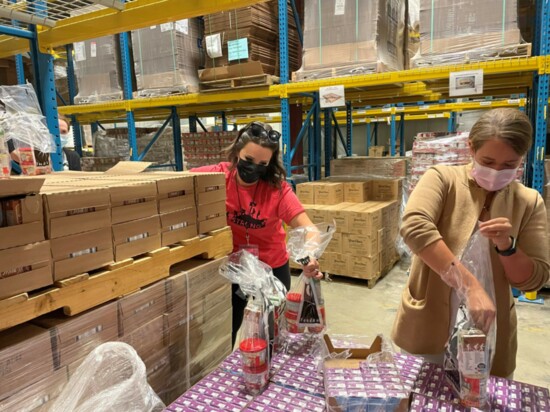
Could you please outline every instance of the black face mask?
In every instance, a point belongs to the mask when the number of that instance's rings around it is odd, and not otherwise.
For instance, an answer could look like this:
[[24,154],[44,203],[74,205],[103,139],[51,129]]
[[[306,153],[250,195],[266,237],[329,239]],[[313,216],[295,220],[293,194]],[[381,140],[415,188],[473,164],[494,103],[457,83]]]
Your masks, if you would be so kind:
[[249,184],[254,183],[264,176],[267,172],[267,166],[263,165],[259,165],[249,161],[239,158],[237,165],[237,169],[239,176],[245,183]]

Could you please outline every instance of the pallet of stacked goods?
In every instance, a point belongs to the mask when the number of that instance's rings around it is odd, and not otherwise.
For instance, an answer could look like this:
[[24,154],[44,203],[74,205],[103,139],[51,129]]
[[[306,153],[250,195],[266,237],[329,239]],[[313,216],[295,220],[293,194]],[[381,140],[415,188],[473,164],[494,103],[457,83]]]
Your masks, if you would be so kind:
[[336,232],[321,259],[320,264],[323,270],[331,274],[368,280],[368,287],[374,287],[378,280],[386,274],[399,259],[395,245],[398,232],[399,206],[402,195],[402,179],[392,179],[360,178],[350,176],[323,181],[297,184],[297,195],[313,223],[334,222],[336,226]]
[[[51,407],[69,379],[82,379],[86,374],[86,370],[79,369],[88,355],[101,344],[109,342],[123,342],[132,346],[145,365],[148,383],[167,405],[216,367],[231,352],[231,285],[217,272],[226,257],[211,260],[191,259],[171,267],[171,276],[118,299],[69,318],[59,311],[38,317],[31,322],[0,332],[0,411],[13,411],[25,405],[25,410],[46,410]],[[103,370],[105,374],[118,372]]]
[[[65,172],[49,175],[46,184],[42,178],[33,188],[33,179],[5,179],[0,181],[4,190],[2,221],[9,222],[0,230],[15,236],[2,236],[2,253],[12,254],[18,246],[17,259],[3,259],[1,282],[6,284],[0,295],[0,330],[14,326],[63,307],[67,314],[74,315],[167,277],[171,265],[199,255],[214,257],[225,255],[231,251],[231,231],[226,227],[225,212],[225,179],[223,173],[181,173],[167,172],[141,173],[141,169],[150,164],[141,165],[135,162],[126,162],[104,173]],[[49,290],[38,290],[56,283]],[[10,224],[16,219],[18,226]]]
[[227,160],[224,150],[234,141],[237,136],[238,132],[234,131],[223,131],[219,132],[193,133],[182,133],[182,142],[184,153],[185,169],[187,170],[201,166],[217,164]]
[[493,60],[493,59],[531,55],[531,44],[523,41],[519,25],[518,0],[507,1],[495,0],[486,1],[481,4],[473,0],[464,0],[460,1],[446,0],[435,2],[428,0],[420,0],[420,44],[418,54],[411,59],[411,68],[420,67],[467,63],[473,61]]
[[202,28],[200,19],[193,18],[156,25],[138,30],[132,31],[132,45],[137,86],[136,97],[153,97],[173,94],[194,93],[198,91],[198,77],[197,73],[204,59],[203,52],[200,42],[202,38]]
[[[238,9],[221,12],[204,16],[204,38],[203,47],[206,51],[205,69],[199,71],[200,91],[206,91],[227,90],[232,88],[255,87],[269,85],[278,82],[279,70],[279,43],[278,8],[277,1],[269,1]],[[289,47],[289,66],[291,72],[298,69],[301,63],[301,51],[300,44],[291,6],[287,8],[289,27],[288,31]]]
[[402,0],[368,0],[328,2],[322,2],[315,0],[305,0],[303,63],[301,69],[293,74],[293,81],[308,80],[398,70],[404,70],[405,14],[406,2]]

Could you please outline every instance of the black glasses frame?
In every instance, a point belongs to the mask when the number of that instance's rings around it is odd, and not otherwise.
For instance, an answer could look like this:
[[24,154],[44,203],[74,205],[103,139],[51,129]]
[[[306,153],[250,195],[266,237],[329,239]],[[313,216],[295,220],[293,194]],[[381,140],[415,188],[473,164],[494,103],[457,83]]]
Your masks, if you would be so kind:
[[242,131],[241,135],[250,130],[254,136],[262,138],[267,138],[270,142],[274,143],[278,143],[280,139],[281,135],[278,131],[274,130],[267,131],[263,125],[257,122],[252,122],[246,126]]

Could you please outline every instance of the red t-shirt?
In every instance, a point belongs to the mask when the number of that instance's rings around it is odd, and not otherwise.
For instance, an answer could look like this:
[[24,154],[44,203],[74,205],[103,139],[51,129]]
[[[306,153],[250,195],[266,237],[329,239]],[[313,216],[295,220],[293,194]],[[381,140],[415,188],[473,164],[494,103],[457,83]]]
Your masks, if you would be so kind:
[[240,245],[246,245],[246,228],[248,224],[249,244],[258,246],[260,260],[266,263],[273,268],[277,268],[285,264],[288,259],[285,240],[286,236],[282,225],[283,221],[288,224],[295,217],[304,211],[303,207],[290,186],[287,182],[283,182],[281,189],[274,188],[266,182],[261,180],[256,184],[248,187],[244,187],[237,184],[236,177],[237,169],[230,170],[231,163],[223,162],[216,165],[199,167],[191,170],[193,172],[224,172],[226,176],[226,187],[227,197],[226,201],[227,217],[227,223],[231,227],[233,235],[234,252],[239,250]]

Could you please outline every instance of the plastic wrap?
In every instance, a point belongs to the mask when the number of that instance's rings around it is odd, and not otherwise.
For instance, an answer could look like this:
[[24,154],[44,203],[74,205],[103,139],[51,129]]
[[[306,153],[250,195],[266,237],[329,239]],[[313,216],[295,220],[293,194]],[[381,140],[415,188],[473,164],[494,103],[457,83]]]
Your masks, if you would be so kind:
[[195,133],[182,133],[182,141],[186,170],[202,166],[217,164],[227,160],[224,150],[237,138],[238,131],[223,131],[221,132]]
[[31,83],[26,85],[10,86],[0,86],[0,104],[4,105],[6,110],[5,114],[0,117],[0,125],[4,130],[4,139],[7,141],[12,140],[16,146],[35,149],[45,154],[50,153],[55,151],[55,142],[47,126],[46,119],[42,114],[35,91]]
[[8,178],[11,173],[11,159],[8,148],[7,143],[4,137],[4,130],[0,125],[0,178]]
[[521,44],[522,40],[518,22],[518,0],[491,0],[480,3],[474,0],[444,0],[436,2],[429,0],[420,0],[420,46],[418,54],[412,59],[412,66],[417,67],[458,63],[463,63],[468,61],[485,60],[503,57],[530,55],[530,47]]
[[304,44],[303,64],[301,69],[293,75],[295,80],[304,80],[396,70],[403,70],[404,64],[405,0],[386,0],[332,1],[305,0]]
[[199,19],[186,19],[180,21],[161,24],[138,30],[132,31],[132,44],[137,85],[137,95],[142,97],[151,96],[158,96],[176,93],[192,93],[198,91],[198,79],[197,72],[203,59],[202,51],[200,47],[201,29]]
[[[297,283],[287,295],[287,303],[285,314],[288,333],[302,333],[306,331],[313,333],[321,333],[326,327],[326,315],[320,280],[306,277],[302,271]],[[287,250],[291,259],[296,263],[303,265],[309,264],[311,258],[319,260],[329,243],[335,231],[335,226],[330,224],[322,223],[315,226],[298,227],[289,231],[287,241]]]
[[70,380],[66,387],[52,406],[51,410],[56,412],[119,411],[132,411],[155,412],[164,410],[164,405],[148,384],[145,366],[133,348],[126,344],[117,342],[100,345],[89,355]]
[[[457,312],[450,338],[446,346],[444,363],[447,377],[461,395],[461,399],[466,402],[475,402],[465,406],[476,406],[475,401],[476,397],[479,403],[476,407],[483,408],[487,400],[487,385],[496,346],[496,302],[490,255],[490,249],[489,240],[476,231],[472,236],[460,258],[460,262],[475,278],[479,285],[473,289],[462,281],[464,276],[458,266],[454,262],[446,272],[441,274],[443,280],[454,287],[455,292],[451,297],[451,309],[457,304]],[[478,383],[469,385],[468,379],[473,377]],[[473,339],[474,343],[468,343],[466,339]],[[472,351],[467,356],[465,350]]]
[[408,33],[407,40],[406,55],[407,61],[406,68],[409,68],[410,62],[413,57],[417,54],[420,46],[420,0],[408,0],[407,3],[408,8],[407,11]]
[[122,99],[123,95],[121,83],[121,69],[119,60],[118,45],[118,36],[105,36],[99,38],[88,40],[82,42],[74,43],[74,66],[77,85],[78,89],[78,93],[75,97],[75,104],[83,104]]
[[[200,71],[199,76],[201,82],[213,81],[230,78],[236,78],[252,76],[260,76],[265,74],[279,76],[278,47],[279,40],[278,17],[278,6],[276,1],[269,1],[234,10],[221,12],[204,16],[204,34],[203,47],[206,53],[205,65],[206,69]],[[288,31],[289,55],[289,65],[290,71],[297,70],[301,63],[300,44],[291,7],[287,7],[289,27]],[[220,87],[232,87],[226,83],[222,83]],[[268,84],[261,81],[257,84]],[[248,80],[253,83],[253,79]]]

